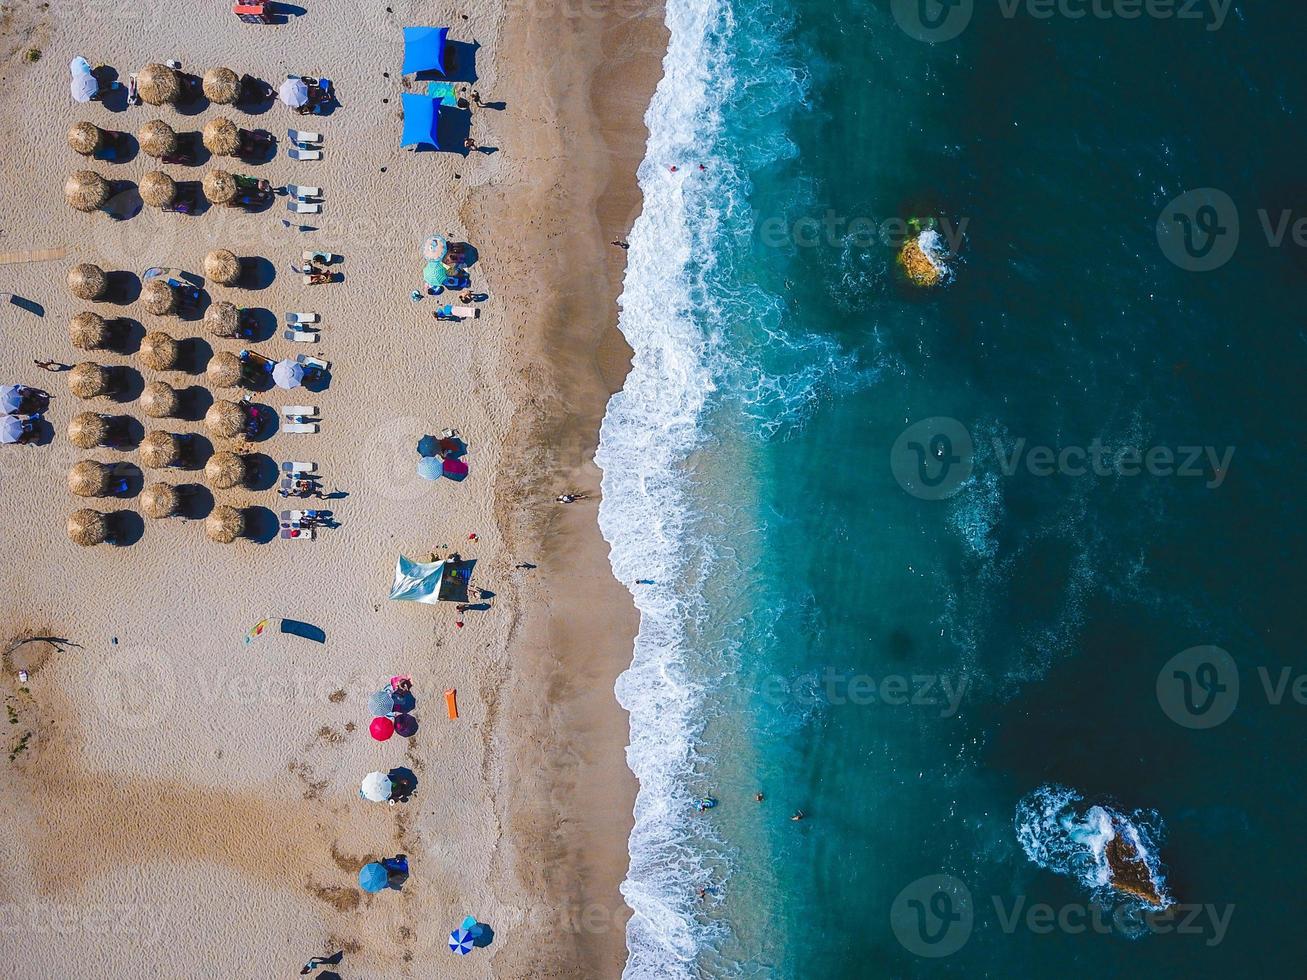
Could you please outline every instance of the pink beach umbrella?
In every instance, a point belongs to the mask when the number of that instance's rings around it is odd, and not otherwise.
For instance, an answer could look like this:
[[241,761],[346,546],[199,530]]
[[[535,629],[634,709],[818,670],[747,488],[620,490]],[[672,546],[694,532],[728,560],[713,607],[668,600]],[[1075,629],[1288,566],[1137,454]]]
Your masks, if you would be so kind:
[[393,721],[387,717],[377,717],[371,720],[369,729],[371,737],[378,741],[386,741],[394,734],[395,726]]
[[452,458],[444,458],[442,467],[444,475],[448,478],[456,480],[461,480],[467,476],[469,471],[468,465],[462,459]]

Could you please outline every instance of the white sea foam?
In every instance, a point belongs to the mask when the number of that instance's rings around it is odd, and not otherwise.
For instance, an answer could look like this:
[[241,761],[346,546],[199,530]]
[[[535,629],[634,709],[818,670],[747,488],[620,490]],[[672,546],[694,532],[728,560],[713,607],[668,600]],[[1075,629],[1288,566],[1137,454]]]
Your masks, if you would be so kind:
[[630,846],[630,866],[621,890],[633,913],[627,929],[629,957],[624,976],[634,978],[692,977],[695,959],[709,935],[695,916],[693,884],[704,880],[702,850],[694,845],[687,817],[694,811],[690,791],[695,763],[693,738],[700,689],[686,670],[686,626],[700,615],[695,591],[684,586],[702,573],[706,555],[694,546],[683,464],[701,442],[700,418],[713,391],[713,330],[703,283],[712,266],[717,220],[710,202],[717,173],[697,170],[720,124],[720,109],[730,85],[720,74],[719,40],[729,27],[727,10],[716,0],[669,0],[665,11],[670,40],[662,78],[646,115],[649,137],[646,157],[638,174],[645,205],[632,230],[619,324],[634,352],[631,372],[608,406],[596,459],[604,473],[600,526],[610,544],[613,573],[632,588],[641,618],[632,664],[616,683],[617,698],[630,714],[631,739],[626,760],[640,782]]

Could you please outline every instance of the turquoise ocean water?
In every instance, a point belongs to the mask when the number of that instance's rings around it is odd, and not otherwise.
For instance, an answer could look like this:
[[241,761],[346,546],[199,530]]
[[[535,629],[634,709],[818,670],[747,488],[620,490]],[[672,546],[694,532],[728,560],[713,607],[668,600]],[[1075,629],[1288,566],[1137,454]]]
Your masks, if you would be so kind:
[[[650,148],[640,174],[646,209],[633,231],[620,321],[636,360],[602,427],[602,529],[641,610],[641,635],[616,694],[631,713],[630,765],[641,781],[627,882],[629,977],[1198,976],[1301,976],[1306,944],[1295,925],[1305,864],[1300,841],[1305,707],[1292,694],[1304,662],[1302,473],[1307,253],[1280,225],[1307,216],[1307,90],[1295,57],[1307,35],[1307,7],[1282,2],[1175,5],[1176,17],[1128,17],[1132,4],[900,3],[888,0],[669,0],[666,73],[649,112]],[[946,283],[920,291],[896,273],[895,256],[908,217],[933,217],[950,251]],[[1176,912],[1153,918],[1107,886],[1104,846],[1113,835],[1129,841]],[[931,22],[957,36],[925,44]]]

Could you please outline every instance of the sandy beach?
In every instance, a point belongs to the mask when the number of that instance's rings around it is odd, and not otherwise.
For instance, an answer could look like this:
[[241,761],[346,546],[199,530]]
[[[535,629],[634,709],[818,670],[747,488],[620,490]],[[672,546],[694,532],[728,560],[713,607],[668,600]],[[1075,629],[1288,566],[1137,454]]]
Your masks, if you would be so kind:
[[[317,0],[282,27],[241,25],[226,4],[123,9],[109,3],[4,6],[0,121],[11,138],[0,185],[0,288],[23,302],[1,306],[0,379],[48,389],[53,441],[0,452],[0,518],[8,567],[0,620],[8,748],[0,769],[0,955],[14,977],[115,976],[264,977],[295,974],[309,956],[344,949],[346,978],[619,976],[625,951],[622,881],[635,784],[623,760],[627,719],[612,697],[613,680],[629,661],[635,617],[626,588],[613,579],[595,519],[598,474],[591,462],[606,399],[624,378],[627,354],[614,326],[625,253],[606,244],[625,235],[640,206],[634,175],[644,147],[643,117],[666,44],[657,3],[454,5]],[[207,358],[242,345],[210,335],[203,323],[70,296],[64,276],[79,261],[137,274],[154,265],[198,273],[210,248],[229,248],[259,272],[258,289],[204,284],[209,298],[270,311],[315,310],[323,317],[320,344],[264,339],[251,347],[272,358],[317,352],[333,364],[326,390],[255,392],[259,406],[319,405],[320,434],[275,433],[251,446],[268,461],[316,460],[338,524],[311,541],[207,541],[203,521],[126,519],[131,544],[78,548],[64,532],[68,514],[82,506],[140,514],[134,496],[85,501],[69,493],[66,473],[79,459],[139,463],[136,452],[76,449],[65,436],[71,416],[85,410],[135,417],[146,429],[195,434],[201,447],[232,448],[194,419],[146,419],[135,401],[73,398],[65,376],[37,370],[33,358],[118,365],[181,389],[205,387]],[[217,207],[194,217],[145,209],[127,221],[74,211],[62,199],[66,175],[84,167],[125,182],[162,168],[178,180],[198,180],[212,166],[164,166],[142,153],[124,162],[87,161],[68,148],[65,131],[77,120],[132,134],[154,117],[190,132],[221,113],[246,129],[316,128],[324,137],[324,160],[231,166],[272,182],[320,185],[325,209],[307,233],[283,226],[283,201],[258,214]],[[275,84],[289,72],[332,77],[341,103],[329,116],[300,117],[278,103],[257,114],[230,108],[73,104],[66,67],[77,54],[126,74],[171,57],[196,74],[220,64]],[[409,153],[399,149],[402,26],[449,24],[459,71],[493,107],[471,113],[471,135],[494,153]],[[489,609],[467,611],[387,601],[396,556],[452,552],[476,561],[471,584],[485,590]],[[79,352],[69,344],[68,319],[86,308],[188,341],[184,371],[148,372],[137,353]],[[435,322],[436,298],[411,302],[430,234],[473,245],[472,288],[489,295],[477,320]],[[379,744],[368,736],[367,700],[393,673],[414,675],[419,733]],[[468,441],[468,479],[427,481],[415,474],[417,439],[449,426]],[[392,807],[359,799],[361,777],[405,765],[420,779],[413,801]],[[355,877],[365,861],[407,853],[413,874],[402,890],[363,895]],[[340,253],[343,283],[306,288],[289,269],[305,247]],[[214,504],[257,509],[257,526],[288,504],[270,488],[211,489]],[[264,617],[291,617],[323,628],[325,644],[274,632],[245,645],[246,630]],[[445,941],[467,914],[493,928],[491,945],[455,959]],[[195,470],[144,470],[144,483],[206,484],[202,463]],[[446,719],[442,691],[457,688],[460,719]],[[565,490],[591,495],[567,507],[553,502]]]

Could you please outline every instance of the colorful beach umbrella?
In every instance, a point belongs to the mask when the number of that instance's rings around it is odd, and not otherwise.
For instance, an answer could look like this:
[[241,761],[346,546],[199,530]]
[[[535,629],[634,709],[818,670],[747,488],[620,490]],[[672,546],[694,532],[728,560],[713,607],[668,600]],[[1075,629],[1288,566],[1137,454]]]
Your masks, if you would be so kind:
[[369,727],[369,731],[372,738],[378,741],[386,741],[392,736],[395,730],[394,722],[389,717],[376,717],[372,719]]
[[417,466],[418,475],[429,480],[439,480],[443,474],[443,461],[438,457],[429,457],[425,456],[419,459]]
[[423,279],[426,284],[431,287],[442,287],[448,275],[448,270],[438,261],[429,261],[424,268],[423,273]]
[[395,710],[391,693],[388,688],[371,694],[368,704],[368,709],[373,716],[387,716]]
[[445,458],[442,462],[442,467],[444,475],[448,478],[456,480],[460,480],[466,477],[469,471],[468,465],[462,459]]
[[21,410],[23,399],[21,386],[10,384],[0,386],[0,409],[7,414]]
[[459,928],[451,932],[449,940],[449,946],[452,951],[460,955],[466,955],[472,951],[475,947],[474,938],[471,932],[465,929]]
[[393,693],[392,698],[392,710],[396,712],[405,713],[412,711],[415,706],[415,698],[411,691],[400,690]]
[[19,442],[24,434],[25,427],[22,419],[12,415],[6,415],[0,418],[0,444],[13,444]]
[[430,435],[424,435],[419,441],[417,445],[417,451],[420,456],[425,457],[433,457],[439,455],[440,447],[440,441],[437,437]]
[[365,892],[375,893],[387,888],[388,876],[386,868],[378,862],[371,862],[362,867],[358,876],[359,885]]
[[442,236],[434,235],[425,242],[423,249],[423,255],[427,260],[439,262],[446,257],[448,250],[448,245],[446,240]]
[[400,713],[395,716],[393,720],[393,729],[395,733],[407,738],[411,737],[417,733],[419,725],[416,719],[413,715],[405,713]]
[[292,389],[301,385],[304,375],[304,367],[291,359],[283,359],[275,365],[272,372],[274,383],[279,387],[285,389]]
[[306,104],[308,100],[308,90],[306,84],[299,78],[288,78],[280,84],[278,92],[280,100],[289,107],[298,108]]
[[380,772],[373,772],[365,776],[361,785],[361,794],[365,799],[375,802],[385,802],[390,799],[392,791],[392,782],[387,774]]

